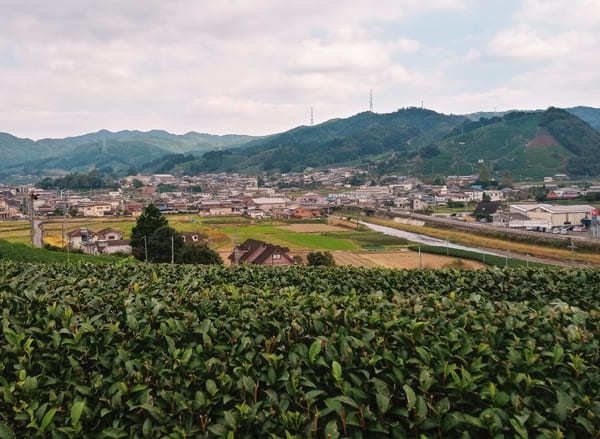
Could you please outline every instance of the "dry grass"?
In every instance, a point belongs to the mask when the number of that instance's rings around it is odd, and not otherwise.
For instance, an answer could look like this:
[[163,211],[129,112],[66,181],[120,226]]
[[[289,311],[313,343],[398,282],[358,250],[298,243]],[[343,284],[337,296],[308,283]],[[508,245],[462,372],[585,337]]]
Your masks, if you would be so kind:
[[[360,255],[364,258],[372,262],[381,267],[397,269],[414,269],[419,268],[419,256],[417,252],[409,251],[403,252],[381,252],[367,253]],[[482,269],[487,267],[476,261],[467,260],[439,255],[421,253],[421,267],[433,269],[448,268],[475,269]]]
[[366,258],[361,254],[352,252],[344,251],[337,251],[332,253],[336,263],[336,265],[348,265],[358,267],[363,267],[370,268],[380,266],[372,261]]
[[462,244],[471,246],[513,251],[517,253],[526,254],[546,258],[558,260],[569,260],[600,265],[600,254],[578,253],[573,253],[569,250],[559,249],[492,238],[480,236],[473,233],[464,232],[447,229],[441,229],[425,226],[414,226],[395,222],[378,218],[369,218],[369,222],[411,232],[417,233]]
[[332,232],[342,232],[347,231],[346,229],[338,226],[326,224],[318,223],[308,223],[302,224],[294,224],[283,226],[278,227],[283,230],[288,231],[299,233],[309,233]]

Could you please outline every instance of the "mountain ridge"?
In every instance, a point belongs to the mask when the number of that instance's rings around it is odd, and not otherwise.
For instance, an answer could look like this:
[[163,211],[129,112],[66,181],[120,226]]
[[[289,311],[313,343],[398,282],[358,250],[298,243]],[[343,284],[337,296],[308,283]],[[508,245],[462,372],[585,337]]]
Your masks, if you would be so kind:
[[[5,158],[0,164],[0,177],[18,173],[44,175],[48,170],[66,172],[83,171],[100,167],[107,167],[122,175],[126,170],[139,169],[151,172],[199,173],[204,172],[237,171],[247,173],[300,170],[306,167],[338,166],[348,164],[358,165],[381,171],[401,171],[423,174],[473,170],[476,166],[472,160],[462,167],[456,158],[441,160],[436,151],[441,148],[448,154],[461,155],[472,147],[480,149],[482,153],[499,138],[513,145],[513,149],[502,147],[506,157],[499,157],[489,154],[481,159],[493,161],[498,171],[503,169],[519,171],[520,166],[507,166],[504,162],[524,159],[527,149],[518,150],[534,140],[534,146],[550,138],[561,138],[544,150],[528,154],[541,160],[530,162],[539,168],[535,173],[522,170],[524,174],[537,174],[558,170],[567,172],[567,161],[572,159],[570,169],[594,175],[596,160],[590,151],[572,152],[573,146],[580,138],[595,151],[596,134],[600,133],[600,108],[579,106],[561,110],[554,134],[542,133],[538,136],[537,130],[546,130],[540,119],[549,110],[535,110],[473,113],[465,115],[449,115],[415,107],[403,108],[391,113],[362,112],[347,118],[334,118],[316,125],[302,125],[283,132],[261,137],[230,134],[216,135],[191,131],[184,134],[174,134],[158,129],[146,131],[132,130],[110,131],[106,129],[71,137],[33,140],[0,132],[0,154]],[[479,139],[461,149],[452,149],[447,140],[465,132],[478,133]],[[514,115],[520,115],[522,126],[514,122]],[[513,118],[513,122],[506,122],[509,115]],[[569,144],[572,150],[564,147],[563,143]]]

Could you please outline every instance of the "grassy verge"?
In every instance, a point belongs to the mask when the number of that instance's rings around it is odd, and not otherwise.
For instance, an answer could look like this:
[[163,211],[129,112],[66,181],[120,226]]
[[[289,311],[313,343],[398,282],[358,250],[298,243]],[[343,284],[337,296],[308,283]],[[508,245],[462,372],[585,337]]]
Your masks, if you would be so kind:
[[529,262],[525,260],[512,258],[506,258],[501,256],[489,255],[465,250],[441,247],[436,246],[416,245],[412,245],[408,248],[414,251],[419,251],[419,247],[422,252],[440,255],[444,255],[477,261],[490,266],[503,267],[507,266],[512,267],[528,266],[529,267],[548,267],[549,265],[536,262]]
[[526,254],[546,258],[567,261],[571,260],[596,265],[600,265],[600,254],[572,252],[568,250],[552,248],[536,245],[480,236],[473,233],[463,232],[450,229],[440,229],[428,226],[416,226],[398,223],[393,221],[374,217],[370,217],[365,220],[373,223],[411,232],[425,235],[465,245],[487,248],[513,251],[517,253]]
[[409,245],[409,242],[405,239],[383,234],[378,232],[368,231],[363,232],[327,232],[322,234],[322,236],[336,238],[349,239],[356,242],[362,248],[371,250],[380,249],[386,249]]
[[82,262],[96,264],[105,264],[118,262],[123,259],[113,256],[104,256],[75,253],[68,254],[63,252],[34,248],[21,243],[8,242],[4,240],[0,240],[0,259],[6,259],[21,262],[52,263],[77,263]]

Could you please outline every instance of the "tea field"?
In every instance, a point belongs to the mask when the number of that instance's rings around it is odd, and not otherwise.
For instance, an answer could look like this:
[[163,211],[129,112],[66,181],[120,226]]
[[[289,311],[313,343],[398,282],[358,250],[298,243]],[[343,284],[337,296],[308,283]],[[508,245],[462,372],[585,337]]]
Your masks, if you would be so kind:
[[2,332],[0,339],[0,438],[47,437],[149,438],[154,437],[368,438],[389,437],[479,438],[484,437],[580,438],[600,436],[600,270],[514,268],[471,271],[328,268],[203,267],[133,264],[126,260],[110,265],[43,265],[0,261],[0,301]]

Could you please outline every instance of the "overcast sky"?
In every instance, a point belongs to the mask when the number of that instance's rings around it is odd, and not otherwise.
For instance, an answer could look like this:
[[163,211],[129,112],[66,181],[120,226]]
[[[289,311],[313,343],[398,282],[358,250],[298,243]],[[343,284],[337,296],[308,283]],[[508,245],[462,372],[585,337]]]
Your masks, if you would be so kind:
[[177,133],[188,132],[267,134],[309,123],[311,105],[317,122],[368,110],[369,90],[373,89],[375,112],[391,112],[401,107],[421,105],[445,113],[583,105],[600,106],[600,0],[327,0],[233,0],[229,1],[161,0],[0,0],[0,131],[31,138],[70,136],[101,129],[164,129]]

